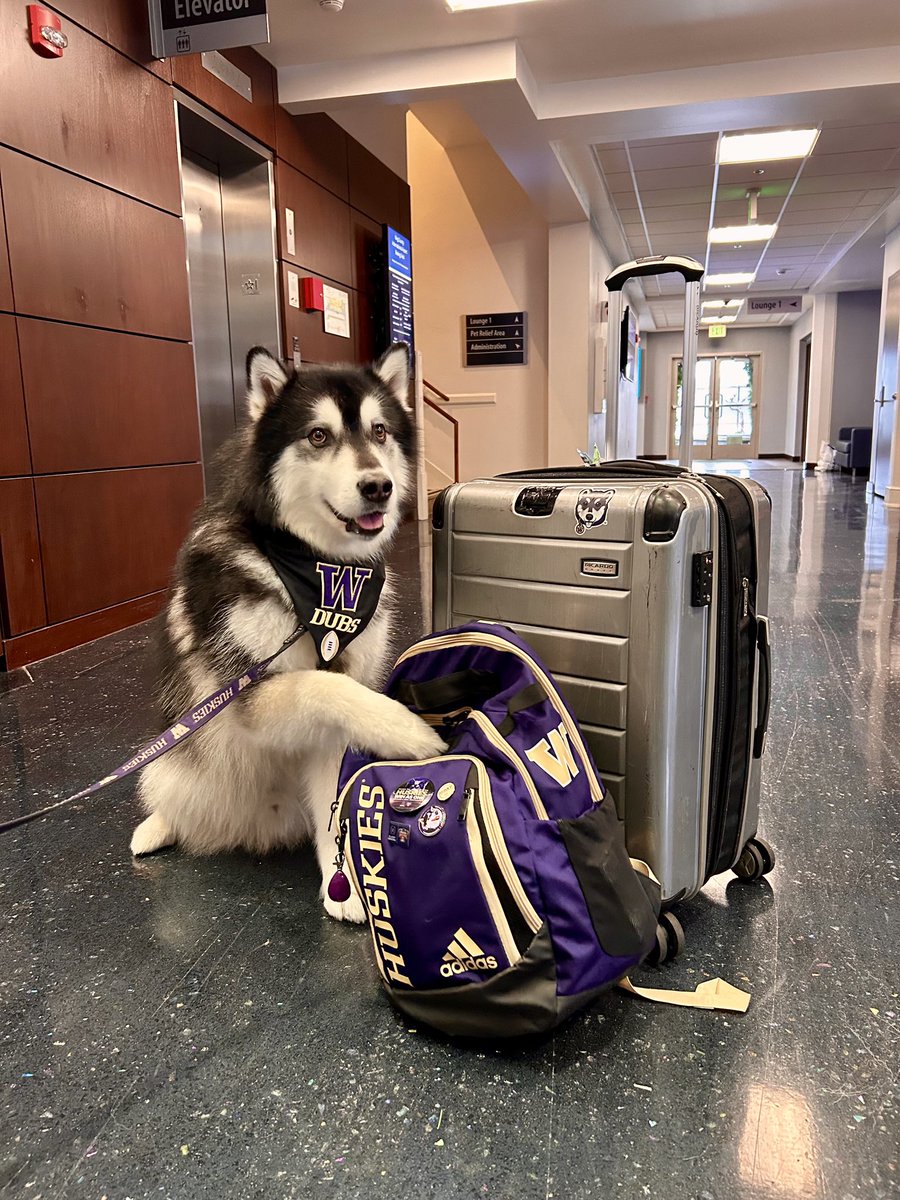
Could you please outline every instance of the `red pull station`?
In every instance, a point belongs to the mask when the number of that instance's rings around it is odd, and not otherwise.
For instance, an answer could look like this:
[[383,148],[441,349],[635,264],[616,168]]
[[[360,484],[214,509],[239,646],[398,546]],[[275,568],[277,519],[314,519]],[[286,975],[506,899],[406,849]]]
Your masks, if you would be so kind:
[[62,31],[60,17],[53,11],[40,5],[32,4],[28,6],[29,29],[31,45],[36,52],[47,57],[61,57],[68,44],[68,39]]
[[303,277],[301,281],[301,307],[307,311],[324,311],[323,280],[313,277]]

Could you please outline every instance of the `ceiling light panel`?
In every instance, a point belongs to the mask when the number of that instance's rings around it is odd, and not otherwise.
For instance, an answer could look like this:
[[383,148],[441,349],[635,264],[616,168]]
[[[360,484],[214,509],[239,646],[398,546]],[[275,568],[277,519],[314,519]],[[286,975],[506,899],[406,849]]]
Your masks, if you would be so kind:
[[704,278],[704,286],[743,286],[751,284],[755,278],[755,273],[741,272],[735,272],[731,273],[723,273],[706,275]]
[[719,148],[719,163],[724,164],[773,161],[804,158],[811,152],[818,136],[818,129],[802,129],[798,130],[780,130],[767,132],[722,136]]
[[706,301],[702,301],[701,308],[705,309],[726,310],[737,310],[743,303],[743,299],[734,298],[729,299],[723,299]]
[[718,244],[756,242],[768,241],[774,236],[778,228],[778,224],[748,224],[740,225],[714,227],[709,230],[708,239],[710,243]]
[[524,3],[534,2],[534,0],[445,0],[447,8],[451,12],[465,11],[498,7]]

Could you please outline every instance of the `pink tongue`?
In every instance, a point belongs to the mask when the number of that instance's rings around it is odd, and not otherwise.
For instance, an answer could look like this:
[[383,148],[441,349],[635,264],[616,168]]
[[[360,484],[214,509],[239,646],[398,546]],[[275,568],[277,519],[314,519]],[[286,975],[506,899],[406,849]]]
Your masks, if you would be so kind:
[[384,515],[379,512],[373,512],[356,517],[356,522],[359,527],[369,531],[373,531],[382,529],[384,525]]

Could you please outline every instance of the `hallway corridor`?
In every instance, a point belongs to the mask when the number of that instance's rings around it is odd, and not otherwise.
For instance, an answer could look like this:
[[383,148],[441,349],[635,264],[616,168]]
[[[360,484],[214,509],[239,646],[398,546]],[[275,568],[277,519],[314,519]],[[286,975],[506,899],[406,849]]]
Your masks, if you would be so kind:
[[[776,848],[779,863],[770,878],[750,887],[723,876],[680,911],[688,947],[677,963],[635,976],[648,984],[689,988],[716,974],[752,992],[751,1009],[742,1016],[654,1006],[615,992],[536,1045],[463,1048],[399,1018],[380,992],[366,931],[329,922],[321,908],[312,853],[189,859],[176,851],[133,863],[127,845],[137,815],[131,783],[0,838],[0,1195],[31,1198],[261,1198],[583,1200],[620,1196],[627,1200],[876,1200],[898,1194],[898,1101],[900,781],[900,515],[866,500],[865,483],[840,475],[817,476],[760,464],[751,469],[773,500],[771,611],[775,674],[760,831]],[[150,626],[141,626],[0,678],[0,819],[36,808],[100,776],[155,730]],[[394,554],[409,641],[421,626],[420,565],[428,556],[408,525]]]

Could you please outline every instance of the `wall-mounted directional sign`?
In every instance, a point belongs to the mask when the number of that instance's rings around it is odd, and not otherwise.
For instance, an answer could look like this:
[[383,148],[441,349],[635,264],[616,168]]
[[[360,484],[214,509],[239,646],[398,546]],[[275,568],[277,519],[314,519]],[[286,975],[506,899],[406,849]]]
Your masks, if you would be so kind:
[[387,268],[387,317],[389,342],[406,342],[412,355],[414,346],[411,247],[410,240],[386,224],[383,228],[383,235]]
[[191,54],[234,47],[267,43],[269,38],[266,0],[149,0],[151,47],[153,56],[161,59],[172,55]]
[[767,314],[792,313],[799,314],[802,309],[802,295],[756,296],[752,295],[747,298],[746,305],[746,313],[757,315]]
[[524,365],[527,361],[527,312],[509,312],[503,313],[465,315],[465,366],[510,365]]

